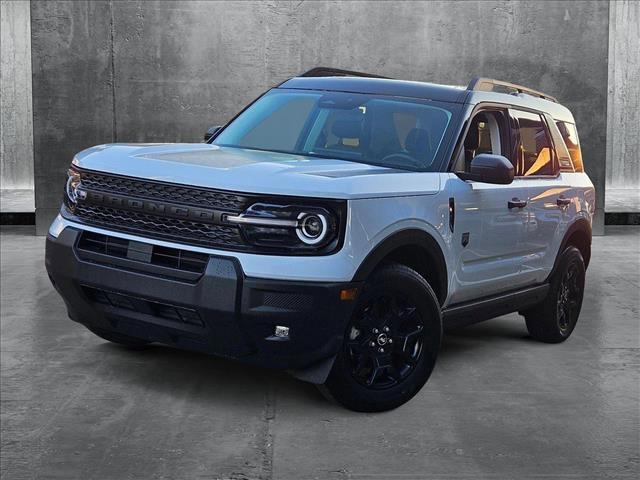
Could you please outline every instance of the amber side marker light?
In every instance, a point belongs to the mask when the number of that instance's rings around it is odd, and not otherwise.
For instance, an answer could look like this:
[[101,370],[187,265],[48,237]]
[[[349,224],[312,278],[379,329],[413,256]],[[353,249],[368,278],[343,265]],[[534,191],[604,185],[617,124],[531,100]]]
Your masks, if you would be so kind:
[[340,292],[340,300],[345,301],[355,300],[357,293],[358,289],[356,288],[350,288],[348,289],[342,289]]

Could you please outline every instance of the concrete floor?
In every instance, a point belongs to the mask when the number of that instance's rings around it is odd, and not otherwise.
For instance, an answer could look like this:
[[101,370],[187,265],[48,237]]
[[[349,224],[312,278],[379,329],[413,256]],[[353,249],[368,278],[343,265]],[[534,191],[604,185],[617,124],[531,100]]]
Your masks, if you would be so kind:
[[64,305],[49,283],[43,267],[43,238],[30,236],[31,229],[4,229],[1,238],[1,477],[8,480],[32,478],[89,479],[205,478],[248,479],[422,479],[637,478],[639,471],[639,349],[640,227],[609,227],[607,237],[596,237],[582,316],[573,337],[562,345],[545,345],[529,340],[521,317],[512,314],[446,336],[435,372],[426,387],[409,403],[394,411],[381,414],[355,414],[325,401],[312,386],[280,374],[244,366],[224,360],[160,347],[134,352],[106,343],[66,318]]

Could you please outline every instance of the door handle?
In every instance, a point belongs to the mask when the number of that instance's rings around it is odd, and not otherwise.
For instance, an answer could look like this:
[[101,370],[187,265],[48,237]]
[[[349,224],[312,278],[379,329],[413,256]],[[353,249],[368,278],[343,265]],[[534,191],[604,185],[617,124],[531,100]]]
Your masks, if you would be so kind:
[[508,201],[508,207],[509,209],[518,208],[523,208],[527,206],[527,200],[521,200],[516,197],[515,197],[511,199],[513,200]]
[[559,196],[561,197],[558,197],[557,202],[556,202],[559,207],[565,207],[571,204],[571,199],[563,196]]

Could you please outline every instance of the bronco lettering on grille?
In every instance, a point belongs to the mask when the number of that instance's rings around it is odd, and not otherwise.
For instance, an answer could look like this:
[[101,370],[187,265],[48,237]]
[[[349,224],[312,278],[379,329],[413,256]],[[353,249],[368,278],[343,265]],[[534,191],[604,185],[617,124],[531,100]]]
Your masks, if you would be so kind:
[[78,195],[79,203],[91,205],[96,205],[117,208],[122,210],[139,211],[162,216],[169,217],[196,220],[203,223],[222,224],[222,215],[229,212],[223,212],[219,210],[180,205],[167,202],[161,202],[137,198],[133,198],[121,195],[88,190],[83,190],[83,195]]

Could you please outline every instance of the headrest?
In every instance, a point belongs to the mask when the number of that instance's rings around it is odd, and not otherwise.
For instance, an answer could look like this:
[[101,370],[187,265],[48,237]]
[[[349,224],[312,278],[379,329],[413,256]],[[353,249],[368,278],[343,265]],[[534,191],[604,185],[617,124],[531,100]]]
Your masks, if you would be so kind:
[[362,120],[354,120],[346,119],[348,120],[341,119],[343,120],[336,120],[332,125],[331,130],[334,135],[340,138],[360,138],[361,134],[362,124]]
[[423,129],[413,128],[407,135],[405,141],[405,148],[409,153],[423,155],[431,153],[431,144],[428,131]]
[[471,124],[465,139],[464,144],[465,149],[474,150],[478,149],[480,142],[480,138],[478,126],[478,121],[476,117]]

